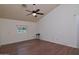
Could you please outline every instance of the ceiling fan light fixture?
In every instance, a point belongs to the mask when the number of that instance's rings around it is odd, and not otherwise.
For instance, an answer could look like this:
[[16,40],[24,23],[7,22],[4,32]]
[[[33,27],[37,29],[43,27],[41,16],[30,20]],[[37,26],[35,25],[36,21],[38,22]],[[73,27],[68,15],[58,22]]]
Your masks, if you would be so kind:
[[35,16],[38,14],[34,13],[31,15]]

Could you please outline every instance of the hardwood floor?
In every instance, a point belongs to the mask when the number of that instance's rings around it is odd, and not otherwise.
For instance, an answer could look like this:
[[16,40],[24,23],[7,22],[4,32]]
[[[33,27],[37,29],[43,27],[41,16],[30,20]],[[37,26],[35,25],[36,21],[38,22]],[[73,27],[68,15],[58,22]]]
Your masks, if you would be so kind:
[[11,44],[5,45],[1,47],[0,48],[0,54],[4,54],[15,55],[75,55],[79,54],[79,49],[74,48],[70,47],[57,44],[48,42],[46,41],[34,39],[32,40],[30,40],[22,42]]

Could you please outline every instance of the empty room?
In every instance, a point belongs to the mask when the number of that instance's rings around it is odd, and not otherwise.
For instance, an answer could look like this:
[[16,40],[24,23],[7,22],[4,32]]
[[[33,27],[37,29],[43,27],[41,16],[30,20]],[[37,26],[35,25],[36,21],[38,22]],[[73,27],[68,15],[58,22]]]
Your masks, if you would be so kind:
[[0,55],[79,55],[79,4],[0,4]]

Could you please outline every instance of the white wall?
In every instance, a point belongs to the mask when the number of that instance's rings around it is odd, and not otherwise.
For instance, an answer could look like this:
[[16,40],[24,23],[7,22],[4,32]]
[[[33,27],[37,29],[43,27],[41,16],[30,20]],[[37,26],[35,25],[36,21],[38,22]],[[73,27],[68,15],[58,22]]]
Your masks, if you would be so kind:
[[[0,35],[2,38],[1,38],[1,43],[0,44],[3,45],[4,44],[14,43],[14,42],[24,41],[25,40],[33,39],[34,38],[34,35],[36,33],[36,23],[34,22],[17,21],[12,19],[4,19],[4,18],[0,18],[0,24],[1,25],[0,28],[1,28],[0,30],[1,30]],[[27,26],[27,32],[26,33],[18,33],[16,31],[17,28],[16,28],[16,25],[26,25]],[[1,27],[2,27],[2,28]]]
[[38,31],[41,35],[41,39],[56,43],[69,46],[73,47],[77,47],[77,34],[76,36],[77,32],[77,27],[75,17],[76,14],[79,13],[79,11],[78,7],[79,5],[61,5],[60,6],[53,10],[47,15],[38,22],[39,23],[38,27],[39,25],[39,30]]
[[75,16],[77,28],[77,46],[79,49],[79,15]]

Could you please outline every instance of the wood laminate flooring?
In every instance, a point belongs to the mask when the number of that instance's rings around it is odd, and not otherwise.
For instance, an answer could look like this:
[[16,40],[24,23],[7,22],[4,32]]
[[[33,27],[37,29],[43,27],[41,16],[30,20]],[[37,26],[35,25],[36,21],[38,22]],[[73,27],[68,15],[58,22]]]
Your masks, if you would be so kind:
[[1,46],[0,49],[0,54],[4,54],[13,55],[78,55],[79,53],[79,49],[66,46],[58,44],[45,41],[36,39],[32,39],[32,40],[25,41],[11,44]]

